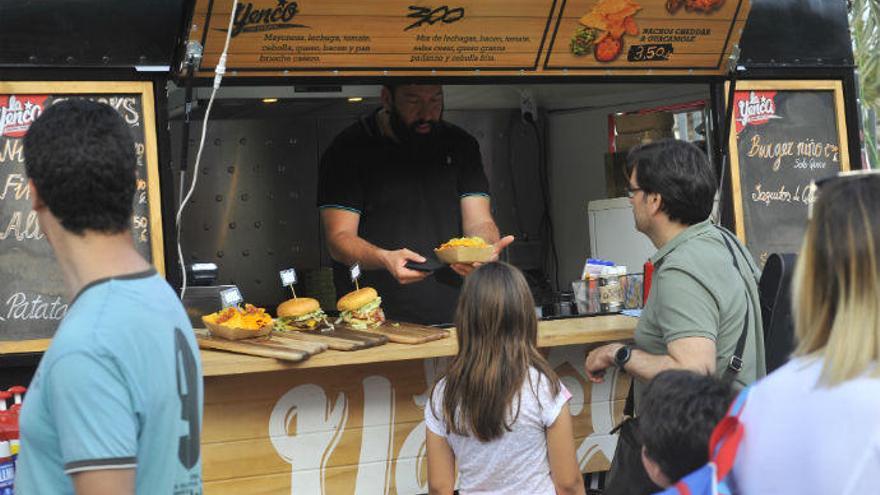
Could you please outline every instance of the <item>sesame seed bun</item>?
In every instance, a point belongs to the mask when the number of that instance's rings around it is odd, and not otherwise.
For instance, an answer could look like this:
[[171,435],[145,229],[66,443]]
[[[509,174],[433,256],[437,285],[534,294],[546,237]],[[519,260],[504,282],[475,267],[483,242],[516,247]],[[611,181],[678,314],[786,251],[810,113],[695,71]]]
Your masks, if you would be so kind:
[[316,299],[302,297],[304,298],[294,298],[281,303],[277,308],[277,315],[279,318],[284,317],[296,317],[319,310],[320,308],[320,304]]
[[337,309],[340,311],[354,311],[369,303],[378,297],[378,294],[376,290],[370,287],[366,287],[353,291],[340,298],[337,304]]

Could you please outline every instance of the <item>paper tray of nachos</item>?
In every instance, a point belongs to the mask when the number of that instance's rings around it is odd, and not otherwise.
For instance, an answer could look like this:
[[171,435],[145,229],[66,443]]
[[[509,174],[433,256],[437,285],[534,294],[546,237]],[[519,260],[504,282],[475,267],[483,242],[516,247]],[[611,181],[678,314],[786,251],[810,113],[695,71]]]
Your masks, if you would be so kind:
[[478,237],[464,237],[462,238],[455,238],[445,243],[435,250],[435,254],[439,260],[447,264],[462,263],[486,262],[492,259],[494,255],[494,247]]
[[240,340],[268,335],[272,331],[274,323],[272,317],[266,314],[264,308],[256,308],[248,303],[243,310],[235,307],[228,308],[202,317],[202,320],[212,335],[230,340]]

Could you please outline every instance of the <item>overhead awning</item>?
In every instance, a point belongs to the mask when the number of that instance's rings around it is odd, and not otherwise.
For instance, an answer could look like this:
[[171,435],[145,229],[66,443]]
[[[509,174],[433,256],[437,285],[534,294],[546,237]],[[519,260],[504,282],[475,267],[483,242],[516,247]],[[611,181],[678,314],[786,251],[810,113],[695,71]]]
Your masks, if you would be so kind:
[[182,30],[187,26],[187,2],[179,0],[40,0],[36,1],[0,1],[0,69],[42,69],[47,68],[68,70],[97,69],[135,69],[169,73]]
[[[457,0],[443,3],[414,0],[247,0],[239,3],[235,13],[229,49],[226,76],[443,76],[680,75],[711,75],[727,73],[727,61],[741,35],[750,8],[749,0]],[[204,48],[198,75],[206,78],[213,74],[225,42],[232,4],[229,0],[197,0],[189,39]]]

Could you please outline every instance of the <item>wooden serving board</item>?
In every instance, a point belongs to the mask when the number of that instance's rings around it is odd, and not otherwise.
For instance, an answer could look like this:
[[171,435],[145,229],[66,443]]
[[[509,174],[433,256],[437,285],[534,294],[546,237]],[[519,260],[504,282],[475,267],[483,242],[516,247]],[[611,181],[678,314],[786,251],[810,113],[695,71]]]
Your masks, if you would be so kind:
[[[365,331],[370,333],[382,335],[386,336],[390,342],[405,344],[419,344],[431,341],[443,339],[449,336],[449,331],[445,329],[410,323],[387,321],[381,325]],[[337,324],[337,328],[341,327]]]
[[293,362],[301,361],[314,354],[322,352],[328,348],[326,344],[318,342],[295,341],[274,336],[240,340],[229,340],[212,336],[206,331],[196,331],[197,340],[200,348],[205,349],[218,350],[278,359]]
[[380,345],[387,343],[390,339],[384,335],[362,331],[354,330],[336,324],[335,329],[327,331],[306,331],[276,332],[272,338],[284,339],[287,341],[299,342],[320,343],[331,349],[343,351],[352,351]]

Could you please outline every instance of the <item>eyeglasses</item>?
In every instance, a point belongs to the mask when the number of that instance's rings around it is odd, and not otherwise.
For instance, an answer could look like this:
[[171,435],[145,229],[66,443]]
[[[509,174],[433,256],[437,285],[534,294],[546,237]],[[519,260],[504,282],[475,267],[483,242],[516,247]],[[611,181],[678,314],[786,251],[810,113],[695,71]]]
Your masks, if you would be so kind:
[[815,203],[818,199],[818,195],[820,188],[829,184],[845,180],[847,181],[880,176],[880,170],[876,169],[861,169],[857,170],[843,171],[813,181],[805,194],[810,198],[808,205],[807,219],[811,219],[813,215],[813,208]]
[[639,191],[643,191],[643,189],[638,187],[634,188],[630,187],[631,186],[626,186],[625,191],[628,198],[632,198],[636,195],[634,194]]

